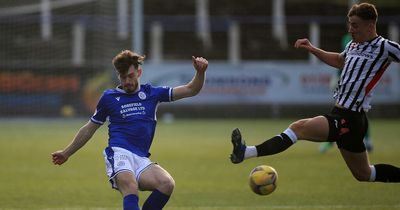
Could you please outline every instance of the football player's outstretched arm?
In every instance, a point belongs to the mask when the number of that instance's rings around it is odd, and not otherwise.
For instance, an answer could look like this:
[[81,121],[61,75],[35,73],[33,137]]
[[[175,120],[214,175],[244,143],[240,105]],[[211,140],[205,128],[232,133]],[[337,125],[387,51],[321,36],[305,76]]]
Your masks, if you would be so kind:
[[307,50],[314,55],[323,62],[329,65],[338,69],[342,69],[344,65],[344,59],[339,53],[335,52],[328,52],[316,47],[312,45],[308,39],[298,39],[295,43],[294,47],[297,48],[303,48]]
[[96,131],[100,126],[100,125],[94,123],[90,121],[80,128],[73,140],[64,150],[60,150],[55,152],[51,154],[53,163],[57,165],[60,165],[67,161],[69,157],[73,154],[89,141],[90,139]]
[[202,88],[205,80],[205,73],[208,66],[208,62],[205,58],[201,57],[196,57],[192,56],[192,60],[193,66],[194,67],[196,71],[195,75],[191,81],[185,85],[180,86],[176,87],[173,88],[173,100],[177,100],[188,97],[194,96],[198,94]]

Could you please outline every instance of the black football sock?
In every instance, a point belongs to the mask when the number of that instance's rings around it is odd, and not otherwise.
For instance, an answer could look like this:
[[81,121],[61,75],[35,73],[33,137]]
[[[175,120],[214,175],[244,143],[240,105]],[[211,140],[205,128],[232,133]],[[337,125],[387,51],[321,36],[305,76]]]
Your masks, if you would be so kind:
[[154,191],[153,191],[144,203],[142,209],[143,210],[154,210],[163,209],[163,208],[167,203],[170,197],[170,195],[167,195],[157,190],[156,190]]
[[374,165],[376,172],[376,176],[375,181],[384,182],[400,182],[400,168],[398,168],[394,166],[386,164],[377,164],[375,165]]
[[289,137],[289,136],[284,133],[281,133],[281,134],[270,139],[266,141],[261,144],[256,146],[257,152],[257,156],[264,156],[271,155],[282,152],[283,151],[290,147],[292,144],[293,146],[293,142]]

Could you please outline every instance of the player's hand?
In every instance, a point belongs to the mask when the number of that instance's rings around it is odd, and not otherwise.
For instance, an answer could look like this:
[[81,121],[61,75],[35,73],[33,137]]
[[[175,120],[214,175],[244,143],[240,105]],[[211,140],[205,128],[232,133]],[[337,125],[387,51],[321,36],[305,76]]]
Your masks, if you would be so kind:
[[52,162],[56,165],[60,165],[64,163],[68,160],[68,156],[62,151],[57,151],[51,154],[52,156]]
[[299,39],[295,42],[294,47],[297,48],[303,48],[309,50],[310,50],[314,47],[308,39],[304,38],[305,39]]
[[201,57],[196,57],[192,56],[192,61],[193,65],[197,72],[202,73],[204,73],[206,70],[208,66],[208,62],[205,58]]

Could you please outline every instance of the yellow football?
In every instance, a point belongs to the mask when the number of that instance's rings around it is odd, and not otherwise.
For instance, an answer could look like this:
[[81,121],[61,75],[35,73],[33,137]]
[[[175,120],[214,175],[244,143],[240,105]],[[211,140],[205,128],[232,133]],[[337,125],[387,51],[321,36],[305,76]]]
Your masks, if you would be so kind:
[[276,189],[277,185],[278,175],[275,169],[270,166],[265,165],[261,165],[256,167],[250,172],[249,179],[249,183],[251,190],[257,194],[262,195],[267,195],[271,193]]

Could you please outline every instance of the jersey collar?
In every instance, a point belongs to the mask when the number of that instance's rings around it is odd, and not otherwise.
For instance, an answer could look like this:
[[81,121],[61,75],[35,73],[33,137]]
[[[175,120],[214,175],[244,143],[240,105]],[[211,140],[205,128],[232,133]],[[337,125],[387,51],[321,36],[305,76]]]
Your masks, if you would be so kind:
[[140,83],[138,83],[137,89],[133,92],[132,93],[128,93],[124,90],[122,89],[120,85],[118,85],[115,89],[119,92],[127,94],[137,94],[135,93],[139,92],[141,84],[140,86]]

